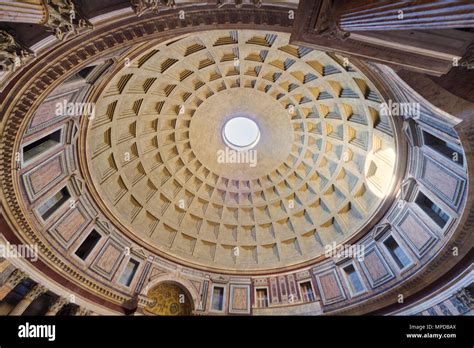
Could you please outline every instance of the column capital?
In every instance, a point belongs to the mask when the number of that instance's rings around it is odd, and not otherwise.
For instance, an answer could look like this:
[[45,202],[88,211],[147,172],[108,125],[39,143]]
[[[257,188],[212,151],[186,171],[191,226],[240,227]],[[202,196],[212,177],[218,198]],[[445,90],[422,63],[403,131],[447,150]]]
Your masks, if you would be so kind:
[[72,34],[77,33],[79,28],[87,27],[92,28],[92,24],[78,13],[72,0],[46,0],[44,1],[46,8],[47,14],[45,22],[42,24],[50,28],[56,37],[61,40]]
[[9,260],[4,258],[0,258],[0,273],[3,273],[7,268],[11,266],[11,264]]
[[19,283],[28,277],[28,276],[26,273],[19,269],[15,269],[9,276],[6,281],[4,285],[6,285],[11,288],[12,288],[16,287]]
[[25,295],[25,299],[30,300],[28,301],[33,301],[43,294],[49,290],[44,286],[39,284],[37,284]]
[[77,316],[86,316],[90,315],[90,311],[87,309],[83,307],[78,307],[77,310],[76,310],[74,315]]
[[64,306],[70,302],[65,298],[63,297],[58,297],[53,301],[48,309],[47,315],[50,314],[54,314],[54,315]]
[[0,71],[14,71],[18,68],[21,67],[25,59],[33,54],[33,52],[18,42],[12,34],[5,30],[0,30]]

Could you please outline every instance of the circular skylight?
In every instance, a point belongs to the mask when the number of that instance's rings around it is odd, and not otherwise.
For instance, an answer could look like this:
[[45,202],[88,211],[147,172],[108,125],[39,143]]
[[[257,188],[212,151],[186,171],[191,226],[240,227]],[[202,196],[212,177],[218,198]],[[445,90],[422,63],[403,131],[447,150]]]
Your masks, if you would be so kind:
[[246,117],[235,117],[226,122],[223,129],[223,138],[225,143],[230,147],[236,150],[248,150],[252,148],[257,144],[260,139],[260,131],[258,125],[252,120]]

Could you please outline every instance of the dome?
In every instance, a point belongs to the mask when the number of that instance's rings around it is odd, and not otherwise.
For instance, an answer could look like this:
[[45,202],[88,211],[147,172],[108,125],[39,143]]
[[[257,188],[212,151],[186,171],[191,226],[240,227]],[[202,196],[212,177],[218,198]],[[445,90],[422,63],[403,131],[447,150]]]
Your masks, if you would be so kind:
[[[344,67],[340,58],[322,52],[289,45],[289,34],[239,30],[192,34],[162,43],[137,54],[127,67],[120,69],[97,97],[95,118],[89,121],[83,145],[87,148],[87,165],[94,188],[105,209],[123,226],[123,230],[145,246],[181,262],[224,271],[255,271],[290,267],[323,255],[332,245],[347,242],[368,225],[393,186],[396,161],[397,141],[390,118],[380,113],[381,97],[363,74],[356,70]],[[251,150],[240,152],[227,145],[223,130],[235,121],[250,120],[249,143],[255,142]]]

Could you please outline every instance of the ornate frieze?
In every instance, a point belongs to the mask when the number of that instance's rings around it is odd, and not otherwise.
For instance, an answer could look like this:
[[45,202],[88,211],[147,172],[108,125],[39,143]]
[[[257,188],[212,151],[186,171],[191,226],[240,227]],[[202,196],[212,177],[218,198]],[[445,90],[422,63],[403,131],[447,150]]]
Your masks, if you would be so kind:
[[175,8],[176,4],[174,0],[130,0],[132,8],[137,16],[139,17],[148,12],[152,12],[153,14],[157,14],[161,7]]

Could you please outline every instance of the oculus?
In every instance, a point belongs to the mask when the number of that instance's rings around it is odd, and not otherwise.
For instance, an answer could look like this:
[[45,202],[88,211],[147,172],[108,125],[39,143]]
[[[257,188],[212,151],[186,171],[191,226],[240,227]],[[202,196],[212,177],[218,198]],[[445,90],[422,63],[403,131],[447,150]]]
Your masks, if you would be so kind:
[[260,139],[260,131],[258,125],[254,121],[249,118],[245,117],[234,117],[227,121],[224,126],[222,132],[222,136],[224,141],[226,145],[235,150],[241,151],[246,150],[252,149],[256,146]]

